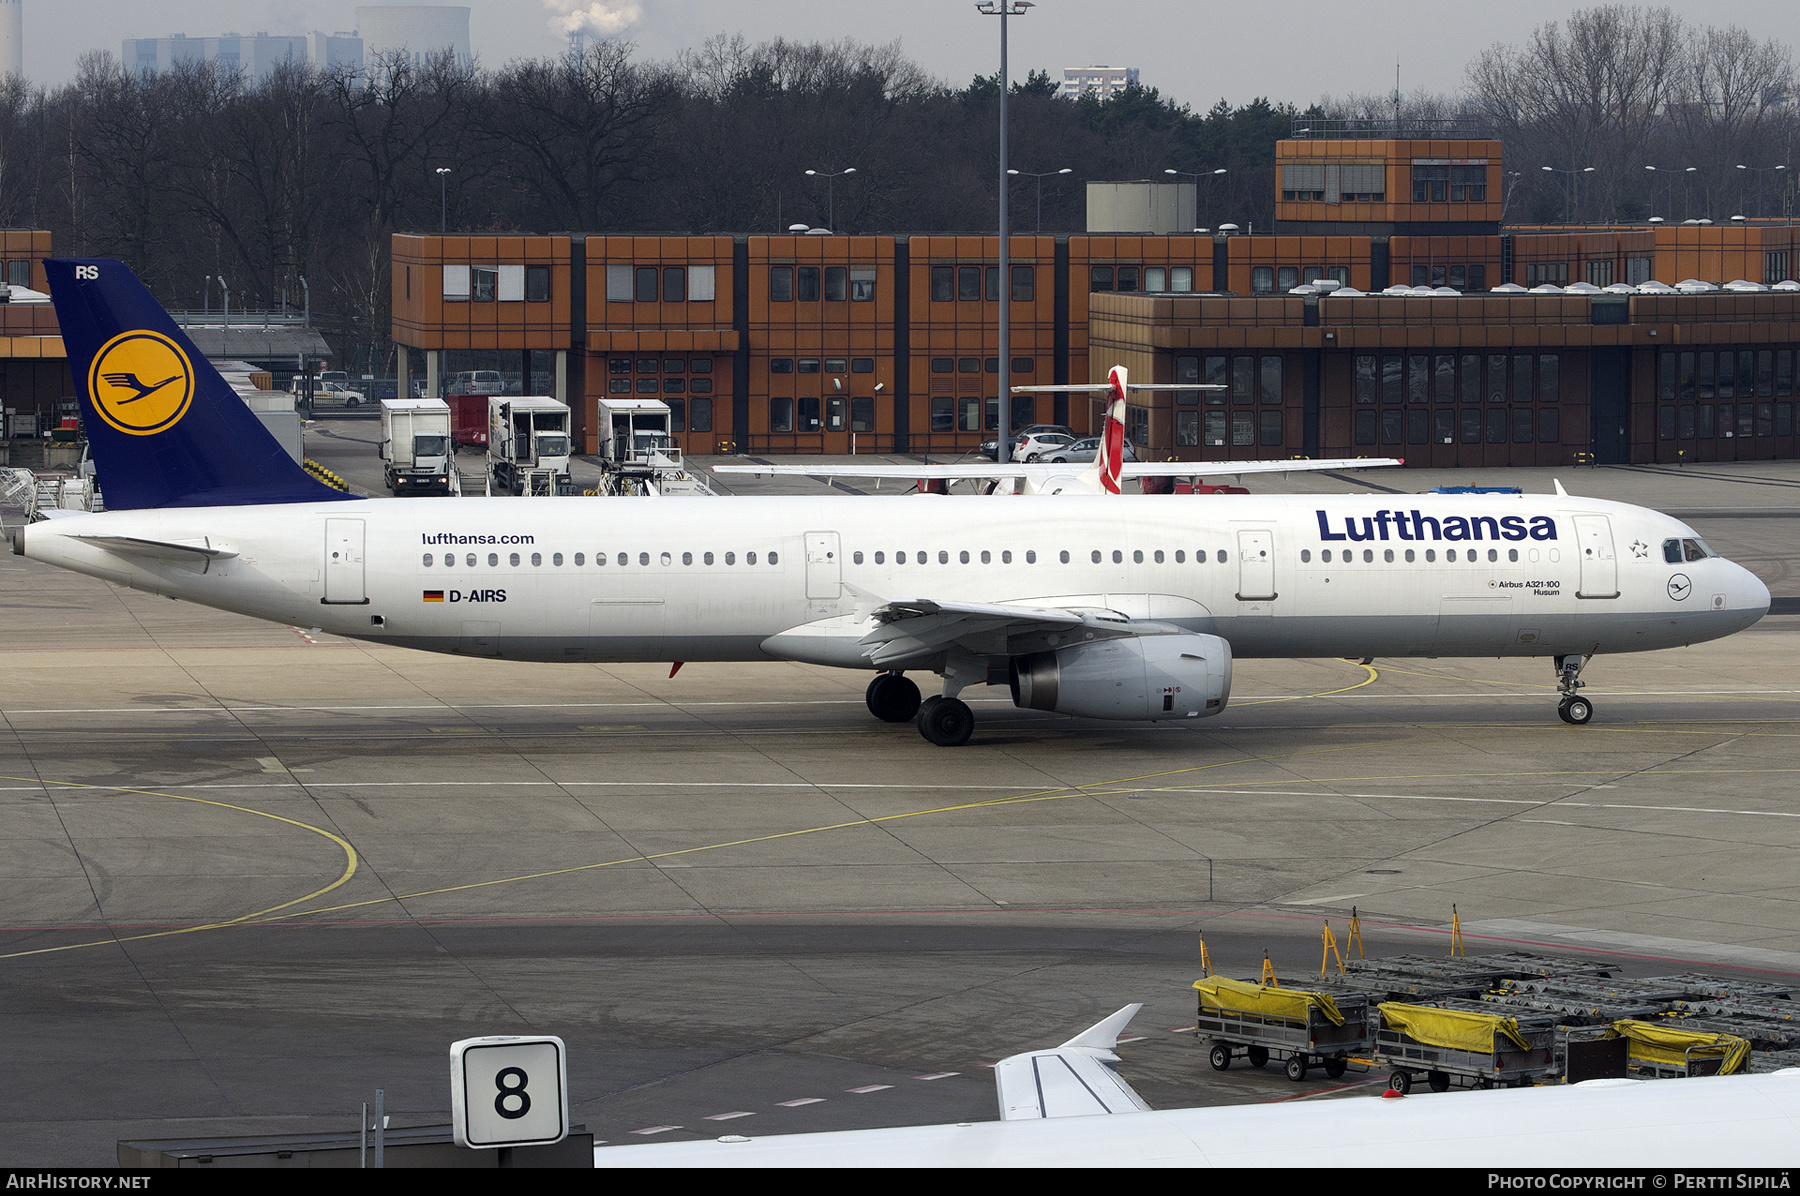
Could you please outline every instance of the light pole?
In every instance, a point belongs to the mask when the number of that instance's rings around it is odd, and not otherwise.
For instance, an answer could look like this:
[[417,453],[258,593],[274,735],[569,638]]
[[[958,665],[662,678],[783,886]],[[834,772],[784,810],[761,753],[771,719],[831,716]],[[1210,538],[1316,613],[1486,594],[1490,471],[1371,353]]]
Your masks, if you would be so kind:
[[[1675,215],[1674,208],[1674,182],[1677,175],[1682,178],[1684,186],[1684,218],[1687,214],[1686,209],[1688,205],[1686,201],[1688,180],[1689,176],[1698,171],[1698,167],[1689,167],[1682,170],[1664,170],[1660,172],[1669,176],[1669,220],[1673,220]],[[1653,174],[1659,173],[1659,167],[1646,165],[1645,170]]]
[[810,169],[804,172],[808,177],[825,177],[828,181],[828,226],[835,234],[834,182],[836,177],[841,177],[856,173],[856,168],[852,167],[836,172],[823,172]]
[[1786,165],[1761,168],[1749,167],[1743,164],[1737,164],[1736,170],[1753,172],[1757,175],[1758,191],[1758,199],[1756,215],[1760,218],[1764,215],[1762,199],[1762,175],[1771,172],[1786,171]]
[[1570,176],[1568,199],[1565,210],[1565,223],[1573,223],[1572,211],[1574,200],[1575,181],[1579,174],[1594,172],[1596,168],[1592,167],[1573,169],[1566,169],[1544,166],[1540,168],[1545,172],[1566,174]]
[[1071,174],[1073,168],[1063,168],[1057,171],[1047,172],[1024,172],[1014,169],[1007,170],[1007,175],[1033,177],[1036,181],[1036,195],[1037,199],[1035,232],[1041,233],[1041,214],[1042,180],[1047,177]]
[[441,168],[436,168],[436,172],[440,179],[441,201],[441,222],[440,231],[441,235],[447,233],[447,176],[452,173],[451,168]]
[[1000,17],[1000,63],[999,94],[1000,144],[998,183],[999,197],[999,368],[998,425],[996,440],[996,462],[1003,464],[1010,460],[1010,372],[1010,226],[1008,200],[1008,140],[1007,107],[1009,84],[1007,50],[1008,19],[1023,15],[1035,5],[1029,0],[985,0],[976,6],[980,14]]
[[[1225,167],[1206,172],[1185,172],[1172,169],[1164,169],[1165,174],[1180,177],[1187,177],[1194,180],[1196,188],[1196,221],[1198,220],[1199,182],[1203,180],[1214,179],[1227,174],[1228,170]],[[1310,128],[1296,131],[1298,132],[1310,132]]]

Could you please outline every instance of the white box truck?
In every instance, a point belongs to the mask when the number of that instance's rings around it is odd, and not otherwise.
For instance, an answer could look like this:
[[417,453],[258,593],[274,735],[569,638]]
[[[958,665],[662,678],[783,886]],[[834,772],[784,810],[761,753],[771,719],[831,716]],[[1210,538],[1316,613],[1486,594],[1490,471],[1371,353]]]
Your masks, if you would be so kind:
[[489,431],[488,458],[492,493],[544,496],[571,494],[570,458],[572,450],[569,405],[545,396],[489,397]]
[[380,455],[385,464],[386,483],[394,495],[428,493],[451,493],[451,470],[450,409],[446,402],[435,398],[417,399],[407,398],[381,400],[382,435]]

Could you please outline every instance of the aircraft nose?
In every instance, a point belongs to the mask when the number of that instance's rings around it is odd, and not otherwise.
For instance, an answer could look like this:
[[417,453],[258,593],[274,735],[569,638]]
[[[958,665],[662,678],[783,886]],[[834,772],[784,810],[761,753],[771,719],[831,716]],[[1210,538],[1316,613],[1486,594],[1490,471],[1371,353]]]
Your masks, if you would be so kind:
[[1733,587],[1737,592],[1733,594],[1733,601],[1740,609],[1757,611],[1759,618],[1769,610],[1771,603],[1771,594],[1766,584],[1751,571],[1734,563],[1733,567],[1737,569],[1739,576],[1737,585]]

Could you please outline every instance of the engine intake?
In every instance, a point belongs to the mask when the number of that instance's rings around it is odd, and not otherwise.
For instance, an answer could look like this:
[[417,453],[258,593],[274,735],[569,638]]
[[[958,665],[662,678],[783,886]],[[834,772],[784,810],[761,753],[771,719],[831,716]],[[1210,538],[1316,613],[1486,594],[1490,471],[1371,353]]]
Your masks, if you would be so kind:
[[1222,712],[1228,704],[1232,672],[1231,650],[1226,640],[1212,635],[1189,634],[1138,637],[1079,644],[1057,650],[1013,658],[1008,676],[1015,706],[1086,717],[1124,721],[1158,721],[1212,716]]

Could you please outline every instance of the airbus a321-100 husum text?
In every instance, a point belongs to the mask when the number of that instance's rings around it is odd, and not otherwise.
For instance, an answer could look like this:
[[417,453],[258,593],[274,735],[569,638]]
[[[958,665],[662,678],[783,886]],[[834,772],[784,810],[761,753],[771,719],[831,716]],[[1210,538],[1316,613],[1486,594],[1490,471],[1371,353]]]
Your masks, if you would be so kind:
[[[1754,624],[1768,609],[1768,589],[1674,518],[1636,506],[1557,495],[1248,496],[1201,500],[1117,494],[1119,478],[1171,466],[1120,464],[1114,442],[1085,476],[999,498],[976,496],[657,498],[359,498],[324,487],[288,456],[125,266],[112,260],[49,259],[47,271],[108,510],[30,523],[13,542],[22,555],[123,585],[278,622],[423,650],[539,661],[796,661],[869,671],[868,709],[887,722],[914,721],[927,740],[949,746],[969,740],[975,719],[959,695],[970,686],[1007,686],[1017,706],[1105,720],[1188,720],[1219,714],[1229,702],[1233,656],[1543,656],[1554,662],[1566,722],[1591,718],[1579,674],[1594,655],[1675,647],[1726,636]],[[1109,443],[1131,385],[1120,368],[1110,378]],[[923,701],[908,672],[938,675],[942,692]],[[1053,467],[980,466],[996,477]]]

